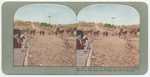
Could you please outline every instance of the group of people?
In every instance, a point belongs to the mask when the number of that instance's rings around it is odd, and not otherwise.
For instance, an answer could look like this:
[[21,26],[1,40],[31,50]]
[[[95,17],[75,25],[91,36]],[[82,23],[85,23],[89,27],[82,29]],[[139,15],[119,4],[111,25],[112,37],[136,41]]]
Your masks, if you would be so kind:
[[14,29],[13,35],[14,33],[13,40],[13,48],[22,48],[22,52],[25,47],[26,42],[28,39],[26,35],[25,34],[21,34],[21,31],[18,29]]
[[108,36],[108,32],[106,31],[104,31],[103,34],[103,36]]
[[40,35],[44,35],[45,33],[45,31],[44,30],[40,30]]
[[14,48],[21,48],[21,38],[20,40],[21,35],[21,31],[18,29],[14,29],[14,31],[13,44]]
[[78,50],[79,49],[84,49],[84,45],[86,40],[88,39],[83,37],[85,36],[83,31],[79,30],[77,30],[77,46],[76,44]]
[[36,29],[34,30],[30,30],[30,35],[35,35]]

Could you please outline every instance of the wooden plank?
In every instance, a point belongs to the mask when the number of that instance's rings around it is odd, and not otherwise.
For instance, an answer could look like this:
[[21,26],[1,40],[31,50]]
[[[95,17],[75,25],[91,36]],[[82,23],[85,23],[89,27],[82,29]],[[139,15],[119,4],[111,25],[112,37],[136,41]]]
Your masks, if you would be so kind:
[[90,63],[92,55],[93,47],[93,43],[91,43],[91,47],[89,51],[89,54],[87,58],[86,66],[90,66]]
[[84,50],[77,50],[77,66],[85,66],[86,62],[86,59],[88,55],[88,53],[85,53]]
[[30,47],[30,43],[28,43],[28,45],[25,57],[24,58],[24,66],[28,66],[28,59]]
[[[84,49],[82,50],[77,50],[77,66],[88,66],[86,65],[90,66],[90,60],[93,48],[93,44],[92,42],[91,44],[92,38],[87,38],[90,40],[87,40],[85,45],[86,45]],[[92,46],[92,49],[88,50],[90,44],[91,46],[92,44],[91,48]]]

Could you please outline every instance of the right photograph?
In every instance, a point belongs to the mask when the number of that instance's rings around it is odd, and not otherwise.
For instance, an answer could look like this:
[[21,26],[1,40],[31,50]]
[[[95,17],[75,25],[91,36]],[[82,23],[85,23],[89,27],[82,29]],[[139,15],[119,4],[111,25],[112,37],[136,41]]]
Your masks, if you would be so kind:
[[130,6],[113,4],[93,4],[95,5],[91,5],[84,8],[78,13],[77,18],[77,42],[76,46],[77,50],[77,66],[88,66],[95,67],[99,66],[106,67],[140,67],[139,59],[140,59],[140,33],[140,16],[137,10]]

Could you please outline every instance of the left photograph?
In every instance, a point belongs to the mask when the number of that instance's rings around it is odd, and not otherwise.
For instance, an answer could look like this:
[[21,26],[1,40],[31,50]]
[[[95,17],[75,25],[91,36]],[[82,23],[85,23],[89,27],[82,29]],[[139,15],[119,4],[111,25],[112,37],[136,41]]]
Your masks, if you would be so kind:
[[13,37],[14,57],[14,66],[76,66],[76,33],[77,29],[76,24],[76,15],[73,11],[73,10],[68,7],[63,5],[51,4],[33,4],[31,5],[27,5],[19,8],[16,12],[14,16],[14,24]]

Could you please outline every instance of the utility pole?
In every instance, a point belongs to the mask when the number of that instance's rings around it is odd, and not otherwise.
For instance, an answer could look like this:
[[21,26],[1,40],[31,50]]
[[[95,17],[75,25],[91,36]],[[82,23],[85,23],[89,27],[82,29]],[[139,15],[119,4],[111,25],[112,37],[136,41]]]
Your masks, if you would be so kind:
[[113,24],[112,25],[114,29],[114,21],[115,17],[112,17],[113,21]]
[[51,16],[48,16],[49,20],[49,25],[50,23]]

